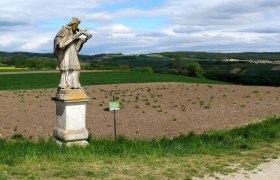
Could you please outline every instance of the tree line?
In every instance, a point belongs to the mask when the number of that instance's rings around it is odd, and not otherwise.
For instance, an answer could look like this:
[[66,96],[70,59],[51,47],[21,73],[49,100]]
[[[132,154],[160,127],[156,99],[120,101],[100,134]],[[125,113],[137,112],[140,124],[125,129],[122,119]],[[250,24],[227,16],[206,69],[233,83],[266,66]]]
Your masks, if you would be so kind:
[[278,52],[254,52],[234,53],[218,53],[198,52],[164,52],[159,54],[161,54],[161,55],[172,58],[176,58],[178,56],[184,57],[185,58],[201,60],[219,60],[230,59],[249,60],[271,60],[273,61],[280,60],[280,53]]
[[45,57],[37,58],[29,58],[25,56],[13,56],[9,57],[1,57],[0,59],[0,63],[5,64],[9,66],[13,66],[17,68],[21,68],[38,69],[55,69],[56,67],[57,62],[56,59],[52,58],[43,58]]

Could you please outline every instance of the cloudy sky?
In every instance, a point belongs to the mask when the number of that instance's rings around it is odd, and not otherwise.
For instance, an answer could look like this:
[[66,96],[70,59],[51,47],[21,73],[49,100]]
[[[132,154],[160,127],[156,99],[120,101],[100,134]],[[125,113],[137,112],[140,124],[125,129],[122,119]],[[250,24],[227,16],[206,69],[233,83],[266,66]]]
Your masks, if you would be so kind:
[[73,16],[77,17],[83,22],[79,25],[81,29],[86,28],[93,34],[93,38],[85,45],[82,54],[114,53],[123,53],[127,54],[172,51],[200,51],[217,52],[276,51],[280,51],[280,0],[161,0],[58,0],[54,1],[46,0],[0,0],[0,51],[52,52],[54,37],[61,27],[69,22]]

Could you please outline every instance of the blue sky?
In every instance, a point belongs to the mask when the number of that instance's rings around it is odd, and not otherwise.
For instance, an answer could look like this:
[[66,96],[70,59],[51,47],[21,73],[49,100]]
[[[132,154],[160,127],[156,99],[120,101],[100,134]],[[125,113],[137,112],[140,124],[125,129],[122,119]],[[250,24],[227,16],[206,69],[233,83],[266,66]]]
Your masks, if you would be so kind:
[[[117,3],[109,4],[101,6],[97,9],[97,12],[111,12],[120,11],[124,9],[132,8],[137,9],[152,9],[157,8],[163,5],[166,2],[163,0],[132,0],[130,1],[125,1]],[[96,11],[96,9],[93,9],[93,11]]]
[[120,24],[122,24],[126,26],[132,27],[137,30],[140,31],[160,31],[160,30],[165,24],[168,20],[168,17],[162,16],[158,16],[154,17],[138,17],[126,18],[120,19],[115,21],[115,23]]
[[280,47],[280,1],[270,0],[213,0],[209,1],[197,0],[84,0],[80,1],[72,0],[58,0],[54,1],[44,0],[0,0],[0,51],[52,52],[54,37],[61,27],[69,22],[73,16],[78,17],[82,22],[79,28],[86,28],[89,32],[93,34],[93,38],[85,45],[81,53],[85,54],[114,53],[136,54],[145,53],[169,51],[197,51],[220,52],[243,52],[250,51],[261,52],[259,51],[272,52],[279,51]]

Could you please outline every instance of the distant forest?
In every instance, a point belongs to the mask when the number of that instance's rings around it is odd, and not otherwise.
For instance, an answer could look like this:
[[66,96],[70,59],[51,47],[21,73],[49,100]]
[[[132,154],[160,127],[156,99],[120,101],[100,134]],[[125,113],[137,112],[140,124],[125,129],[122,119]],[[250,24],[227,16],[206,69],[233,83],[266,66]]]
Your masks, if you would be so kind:
[[[169,73],[183,75],[189,75],[187,67],[188,62],[197,61],[201,66],[203,70],[205,78],[240,84],[251,85],[257,85],[280,86],[280,64],[254,64],[246,62],[223,62],[222,60],[228,59],[251,60],[261,60],[280,61],[280,53],[276,52],[269,52],[257,53],[253,52],[235,53],[218,53],[196,52],[164,52],[160,53],[155,53],[135,55],[113,54],[83,55],[78,55],[82,65],[82,69],[86,69],[91,70],[95,69],[120,70],[138,70],[148,72],[165,73]],[[52,53],[39,53],[17,52],[10,53],[6,52],[0,52],[0,66],[13,66],[22,68],[37,69],[56,69],[56,59]]]
[[249,60],[271,60],[273,61],[280,60],[280,52],[254,52],[234,53],[216,53],[198,52],[164,52],[159,54],[168,57],[173,57],[180,56],[192,59],[211,60],[221,60],[230,59]]
[[[276,60],[280,61],[280,52],[254,52],[232,53],[219,53],[197,52],[190,52],[184,51],[182,52],[168,52],[156,53],[136,55],[125,55],[120,53],[116,54],[108,54],[86,55],[79,55],[79,59],[82,61],[96,61],[104,59],[126,59],[124,60],[131,59],[137,59],[139,56],[143,58],[143,57],[160,56],[164,58],[177,58],[175,57],[180,56],[183,58],[198,60],[222,60],[229,59],[252,60],[269,60],[276,61]],[[41,53],[19,52],[6,52],[0,51],[0,57],[5,57],[18,56],[30,58],[54,58],[54,55],[51,53]]]

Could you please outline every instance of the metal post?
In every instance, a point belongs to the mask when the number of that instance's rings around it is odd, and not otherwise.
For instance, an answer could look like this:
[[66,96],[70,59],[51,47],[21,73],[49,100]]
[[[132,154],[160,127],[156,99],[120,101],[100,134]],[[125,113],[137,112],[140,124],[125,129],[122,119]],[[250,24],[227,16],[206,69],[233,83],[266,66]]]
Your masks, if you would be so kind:
[[[116,125],[116,110],[114,110],[114,136],[115,142],[117,138]],[[113,95],[113,101],[115,101],[115,97]]]

